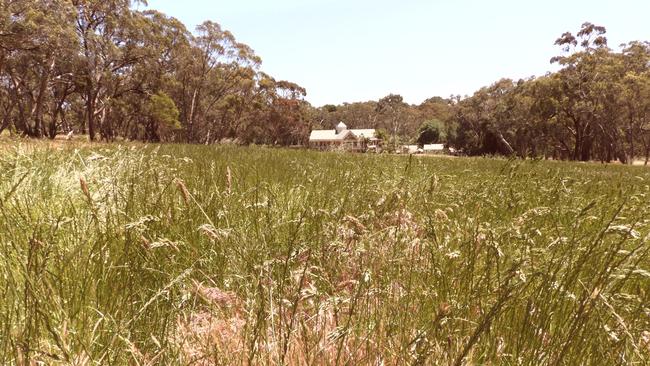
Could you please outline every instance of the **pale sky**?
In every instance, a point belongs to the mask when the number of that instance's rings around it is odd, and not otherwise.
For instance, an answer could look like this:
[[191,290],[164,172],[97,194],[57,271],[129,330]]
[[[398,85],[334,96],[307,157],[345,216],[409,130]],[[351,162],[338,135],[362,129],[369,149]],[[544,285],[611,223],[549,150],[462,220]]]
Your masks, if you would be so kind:
[[544,73],[553,69],[548,60],[561,51],[552,43],[565,31],[577,32],[583,22],[587,21],[607,27],[610,47],[617,48],[620,43],[635,40],[650,40],[650,0],[587,1],[559,0],[532,1],[518,0],[447,0],[198,0],[149,0],[149,6],[181,20],[191,30],[205,20],[215,21],[234,34],[238,40],[251,46],[263,60],[262,70],[276,78],[295,82],[307,89],[307,100],[316,106],[378,99],[391,93],[401,94],[408,103],[419,103],[430,97],[469,94],[504,77],[516,79]]

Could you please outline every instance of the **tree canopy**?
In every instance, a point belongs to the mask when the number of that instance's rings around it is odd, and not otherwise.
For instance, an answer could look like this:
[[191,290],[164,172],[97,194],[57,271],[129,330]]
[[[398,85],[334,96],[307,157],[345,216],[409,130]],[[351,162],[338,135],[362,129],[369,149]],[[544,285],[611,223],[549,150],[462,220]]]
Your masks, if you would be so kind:
[[444,125],[442,121],[435,119],[424,122],[420,127],[418,131],[418,137],[417,141],[419,145],[438,143],[445,138]]
[[153,10],[139,11],[134,8],[136,1],[120,0],[76,0],[72,1],[0,0],[0,132],[7,129],[22,136],[40,137],[72,132],[89,135],[90,140],[100,139],[110,141],[120,138],[135,140],[209,143],[225,139],[235,139],[244,143],[267,143],[290,144],[304,141],[308,133],[306,91],[295,83],[276,80],[260,71],[261,59],[249,46],[237,41],[234,35],[215,22],[205,21],[192,34],[177,19]]
[[305,99],[307,91],[296,83],[276,79],[261,70],[262,60],[253,50],[216,22],[206,21],[191,32],[177,19],[153,10],[134,10],[135,0],[50,0],[0,0],[0,133],[5,130],[22,136],[54,138],[58,134],[72,132],[107,141],[118,139],[199,143],[214,143],[225,139],[245,143],[288,145],[305,144],[311,128],[332,128],[342,120],[351,128],[373,128],[385,131],[389,144],[442,141],[467,155],[501,154],[509,156],[630,162],[642,156],[650,160],[650,41],[632,41],[615,50],[609,48],[605,27],[585,22],[576,33],[566,32],[557,39],[558,55],[550,60],[561,68],[556,72],[520,80],[502,79],[477,91],[471,96],[432,97],[419,105],[410,105],[398,94],[391,94],[379,100],[313,108]]
[[561,54],[550,61],[559,65],[561,70],[537,78],[515,81],[504,79],[478,91],[472,96],[458,101],[455,105],[453,120],[458,124],[457,135],[453,142],[456,147],[471,155],[482,154],[495,154],[516,155],[522,157],[547,157],[572,160],[590,160],[631,162],[635,157],[644,156],[647,162],[650,150],[650,42],[631,42],[622,46],[619,52],[614,51],[607,46],[606,29],[586,22],[575,36],[569,32],[562,34],[555,43],[561,48]]

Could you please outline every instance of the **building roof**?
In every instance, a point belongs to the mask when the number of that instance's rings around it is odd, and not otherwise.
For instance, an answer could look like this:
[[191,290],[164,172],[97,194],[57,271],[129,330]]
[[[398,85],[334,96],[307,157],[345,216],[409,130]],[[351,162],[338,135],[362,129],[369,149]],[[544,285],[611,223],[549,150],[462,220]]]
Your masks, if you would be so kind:
[[411,154],[414,154],[420,152],[422,151],[418,145],[403,145],[402,148],[402,150]]
[[310,137],[309,141],[341,141],[347,138],[351,137],[357,139],[366,138],[372,141],[378,140],[375,136],[375,129],[357,129],[347,130],[347,129],[337,134],[335,130],[315,130],[311,131]]
[[444,144],[426,144],[424,145],[423,146],[423,150],[426,151],[443,151],[444,149]]
[[360,138],[362,137],[366,138],[370,140],[379,140],[376,136],[376,130],[374,129],[352,129],[354,130],[349,130],[356,136]]

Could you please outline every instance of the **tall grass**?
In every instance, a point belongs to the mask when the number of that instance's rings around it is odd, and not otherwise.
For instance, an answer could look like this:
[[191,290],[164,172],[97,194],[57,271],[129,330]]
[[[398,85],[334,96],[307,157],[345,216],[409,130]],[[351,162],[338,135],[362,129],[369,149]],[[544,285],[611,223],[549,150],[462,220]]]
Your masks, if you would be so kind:
[[647,364],[650,360],[650,170],[629,167],[481,159],[455,159],[333,154],[258,148],[114,145],[46,147],[16,144],[5,146],[0,157],[0,364],[178,364],[182,365],[241,364],[382,364],[451,365],[474,364],[560,365]]

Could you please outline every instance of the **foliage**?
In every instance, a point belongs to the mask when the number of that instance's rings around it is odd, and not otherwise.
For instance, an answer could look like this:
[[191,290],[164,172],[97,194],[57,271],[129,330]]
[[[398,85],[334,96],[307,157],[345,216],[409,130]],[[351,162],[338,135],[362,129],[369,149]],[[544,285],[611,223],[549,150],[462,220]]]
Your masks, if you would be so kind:
[[390,137],[388,133],[385,129],[380,128],[375,131],[375,137],[383,141],[388,141]]
[[637,41],[626,44],[617,52],[607,48],[606,28],[586,22],[574,36],[570,31],[563,34],[555,41],[562,53],[550,60],[560,66],[560,71],[539,77],[518,80],[502,79],[489,86],[482,88],[469,97],[431,98],[418,105],[405,105],[401,96],[392,94],[378,101],[324,106],[312,114],[312,125],[324,128],[332,128],[341,120],[354,127],[382,128],[390,131],[392,141],[413,141],[419,138],[422,124],[432,119],[443,122],[446,142],[467,155],[499,155],[567,160],[599,160],[603,162],[617,161],[631,163],[640,158],[650,161],[650,43]]
[[453,120],[457,125],[456,137],[452,141],[455,147],[470,155],[495,154],[587,161],[594,160],[609,162],[616,160],[625,163],[632,163],[637,157],[645,157],[646,165],[650,157],[650,94],[650,42],[632,42],[623,46],[619,53],[607,48],[606,29],[586,22],[575,36],[567,31],[555,43],[562,48],[562,54],[550,60],[562,68],[557,72],[537,78],[515,81],[503,79],[488,87],[482,88],[471,97],[456,100]]
[[444,123],[439,120],[434,119],[434,120],[425,121],[420,127],[418,131],[418,137],[417,141],[420,145],[437,143],[446,139],[445,132],[445,128]]
[[[306,117],[307,108],[294,106],[304,104],[305,90],[293,83],[275,80],[259,71],[261,60],[250,47],[237,41],[234,35],[215,22],[207,21],[198,26],[194,35],[178,20],[152,10],[138,11],[132,7],[140,1],[117,0],[105,1],[70,1],[2,0],[0,16],[0,131],[8,130],[32,137],[48,136],[53,139],[59,133],[87,134],[90,140],[100,139],[112,142],[117,137],[147,141],[166,141],[171,139],[195,143],[213,143],[222,139],[259,140],[259,133],[252,139],[251,130],[269,135],[262,139],[284,144],[304,140],[308,134]],[[152,99],[151,95],[168,96],[165,105],[172,101],[178,110],[178,117],[183,133],[170,133],[168,123],[150,115]],[[289,89],[302,92],[284,93]],[[278,113],[291,115],[278,118]]]
[[[182,128],[178,117],[180,114],[173,100],[169,96],[161,92],[151,96],[148,104],[146,108],[146,112],[151,120],[151,122],[157,126],[151,129],[158,132],[159,135],[168,133],[173,130]],[[155,137],[150,138],[155,140]]]
[[[560,70],[540,77],[517,80],[502,79],[477,91],[471,96],[433,97],[418,105],[406,104],[401,95],[391,94],[379,100],[314,108],[305,101],[306,90],[295,83],[276,79],[260,71],[262,60],[253,50],[216,22],[206,21],[191,32],[178,20],[156,11],[140,11],[133,6],[141,2],[128,0],[92,1],[72,1],[0,0],[0,130],[23,136],[55,138],[59,134],[75,133],[106,141],[121,139],[148,141],[169,141],[208,144],[232,140],[244,144],[294,145],[305,144],[311,128],[332,128],[342,120],[351,128],[382,128],[390,133],[387,148],[394,151],[399,143],[418,140],[423,122],[441,120],[447,144],[468,155],[503,155],[513,157],[633,163],[638,158],[650,158],[650,42],[629,42],[616,51],[609,48],[604,27],[585,22],[577,33],[565,32],[555,42],[561,52],[551,60]],[[171,128],[150,115],[152,95],[167,95],[176,107],[181,128]]]
[[91,364],[493,364],[647,364],[650,360],[650,263],[648,239],[650,233],[649,172],[643,168],[555,162],[377,155],[347,155],[250,147],[179,145],[62,145],[54,141],[52,148],[45,143],[16,143],[1,146],[0,171],[0,364]]

